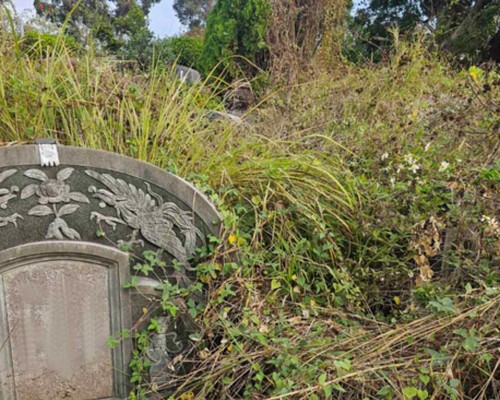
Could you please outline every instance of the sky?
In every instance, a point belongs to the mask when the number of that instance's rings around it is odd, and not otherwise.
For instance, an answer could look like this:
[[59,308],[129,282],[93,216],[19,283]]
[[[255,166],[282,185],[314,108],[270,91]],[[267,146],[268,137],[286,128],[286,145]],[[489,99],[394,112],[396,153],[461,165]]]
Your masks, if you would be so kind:
[[[150,28],[156,36],[161,37],[172,36],[181,33],[184,29],[177,18],[173,9],[173,0],[161,0],[160,3],[153,5],[150,11],[149,18],[150,23],[149,24]],[[34,13],[33,0],[12,0],[19,14],[30,13]]]

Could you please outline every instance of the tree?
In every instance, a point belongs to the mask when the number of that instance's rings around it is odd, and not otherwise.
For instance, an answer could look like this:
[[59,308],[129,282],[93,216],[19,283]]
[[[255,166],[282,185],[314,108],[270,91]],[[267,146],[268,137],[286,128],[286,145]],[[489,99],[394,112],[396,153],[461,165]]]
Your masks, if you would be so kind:
[[[254,64],[262,67],[266,60],[267,54],[266,34],[270,15],[270,6],[267,0],[219,0],[207,17],[206,33],[204,46],[200,64],[207,73],[216,67],[216,72],[221,73],[224,69],[232,77],[237,76],[240,69],[247,75],[255,74]],[[240,55],[239,59],[233,58]]]
[[121,43],[120,54],[126,59],[138,61],[140,66],[144,67],[149,64],[151,57],[151,43],[152,35],[148,28],[147,19],[141,7],[133,0],[132,0],[126,15],[122,17],[117,17],[114,21],[115,29]]
[[372,53],[385,46],[389,39],[388,27],[396,27],[401,33],[412,32],[418,24],[434,34],[437,42],[443,50],[457,54],[467,55],[472,62],[487,58],[496,36],[500,28],[500,21],[498,17],[500,13],[500,0],[371,0],[368,4],[358,9],[353,24],[357,34],[363,37]]
[[[134,0],[113,0],[117,7],[112,12],[108,0],[35,0],[34,4],[37,14],[56,24],[62,24],[69,17],[66,28],[66,33],[80,42],[84,41],[89,34],[100,41],[103,47],[128,59],[136,59],[143,65],[146,59],[150,59],[149,50],[152,35],[148,28],[147,17],[143,10],[146,3],[142,2],[142,7]],[[148,3],[150,5],[159,0],[153,0]]]
[[39,0],[35,0],[34,5],[37,15],[45,18],[52,23],[62,24],[66,19],[69,13],[72,12],[67,24],[66,33],[79,41],[84,41],[87,34],[91,32],[95,36],[100,36],[99,32],[102,30],[109,30],[112,24],[112,18],[107,0],[83,0],[79,2],[76,0],[51,0],[45,1]]
[[194,29],[202,27],[205,25],[208,14],[215,4],[215,0],[175,0],[173,6],[174,9],[179,20],[183,25],[187,26],[191,29]]
[[200,60],[203,49],[203,39],[198,37],[183,35],[184,36],[172,37],[158,40],[154,43],[156,56],[156,59],[161,62],[165,62],[169,64],[177,63],[181,65],[193,68],[198,69],[198,64]]

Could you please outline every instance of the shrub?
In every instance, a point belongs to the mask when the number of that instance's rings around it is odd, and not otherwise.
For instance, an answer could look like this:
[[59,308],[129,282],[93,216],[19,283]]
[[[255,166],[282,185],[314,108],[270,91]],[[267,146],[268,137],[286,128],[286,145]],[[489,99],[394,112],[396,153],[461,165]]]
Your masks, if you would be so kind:
[[160,40],[155,43],[156,58],[159,62],[176,63],[197,69],[199,64],[203,48],[203,38],[195,37],[185,35],[187,36],[172,37]]
[[[267,57],[267,46],[265,38],[270,12],[269,3],[265,0],[219,0],[208,16],[205,41],[202,56],[200,63],[204,71],[209,73],[214,67],[216,72],[220,74],[225,70],[233,78],[242,72],[248,75],[254,75],[256,71],[255,66],[263,66]],[[238,61],[235,56],[242,57]],[[247,59],[242,63],[242,58]]]
[[27,54],[42,56],[50,53],[56,49],[65,48],[71,51],[75,51],[77,49],[77,45],[73,37],[71,37],[64,35],[57,35],[46,33],[41,33],[34,31],[26,33],[21,44],[23,49]]

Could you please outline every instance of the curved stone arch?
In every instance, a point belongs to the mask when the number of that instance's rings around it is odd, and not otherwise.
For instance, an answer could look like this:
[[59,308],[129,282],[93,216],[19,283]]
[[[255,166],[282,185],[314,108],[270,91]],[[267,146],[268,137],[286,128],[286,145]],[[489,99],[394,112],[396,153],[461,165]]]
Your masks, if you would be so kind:
[[[183,179],[151,164],[125,156],[101,150],[88,149],[70,146],[59,146],[58,149],[61,166],[68,165],[76,165],[85,167],[102,169],[126,174],[149,182],[160,187],[167,188],[186,204],[195,209],[202,219],[211,229],[211,233],[218,236],[220,228],[221,217],[214,205],[190,183]],[[40,165],[40,160],[36,145],[26,145],[22,146],[14,146],[0,147],[0,169],[8,167]]]
[[[5,232],[7,237],[11,237],[10,233],[21,232],[24,243],[48,239],[70,239],[96,242],[110,246],[110,241],[99,240],[89,232],[82,234],[79,229],[86,230],[90,226],[81,222],[85,213],[112,228],[109,238],[124,241],[118,234],[112,235],[118,225],[138,232],[151,246],[165,250],[174,258],[187,265],[185,259],[190,256],[195,245],[199,245],[209,235],[220,235],[221,218],[214,205],[191,184],[181,178],[148,163],[105,151],[58,145],[60,167],[41,167],[37,145],[0,147],[0,195],[4,192],[4,196],[0,196],[0,233]],[[34,226],[33,217],[46,217],[52,214],[52,222],[43,236],[40,232],[37,237],[26,227],[28,217],[31,221],[29,225]],[[135,210],[123,201],[115,201],[128,196],[144,204]],[[115,208],[115,213],[104,215],[100,212],[99,207]],[[0,246],[0,250],[19,244],[11,241]],[[31,201],[30,207],[24,207],[23,201]],[[116,192],[115,198],[109,198],[109,192]],[[143,212],[147,208],[155,212],[148,213]],[[75,214],[78,209],[80,214],[77,219]],[[67,218],[75,220],[70,225]],[[50,198],[50,193],[59,195]],[[34,200],[38,197],[39,206]],[[121,235],[126,232],[121,228]],[[12,212],[1,211],[8,209]]]

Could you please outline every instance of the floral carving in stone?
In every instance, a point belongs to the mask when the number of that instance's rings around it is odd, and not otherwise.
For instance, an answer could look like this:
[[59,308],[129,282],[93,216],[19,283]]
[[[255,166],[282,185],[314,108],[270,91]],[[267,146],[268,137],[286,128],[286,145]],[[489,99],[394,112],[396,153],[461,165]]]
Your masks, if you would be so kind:
[[[28,185],[21,192],[21,199],[27,199],[35,195],[37,196],[39,205],[35,206],[28,211],[28,215],[41,217],[54,214],[55,218],[48,228],[46,238],[53,238],[61,240],[65,238],[74,239],[80,239],[80,234],[75,230],[69,227],[67,222],[61,217],[72,214],[79,208],[79,204],[67,204],[72,202],[89,203],[89,199],[81,193],[77,192],[71,192],[71,186],[65,182],[72,174],[74,170],[73,168],[66,168],[58,172],[55,179],[49,178],[43,171],[35,169],[28,170],[23,174],[32,179],[40,181],[40,183]],[[58,206],[62,203],[67,203],[60,206]]]
[[[4,210],[7,209],[9,201],[17,197],[17,194],[19,190],[18,186],[12,186],[9,188],[0,188],[0,209]],[[17,219],[24,219],[19,213],[15,213],[5,217],[0,217],[0,227],[4,227],[10,223],[17,227]],[[0,172],[0,184],[18,171],[14,169],[11,169]]]

